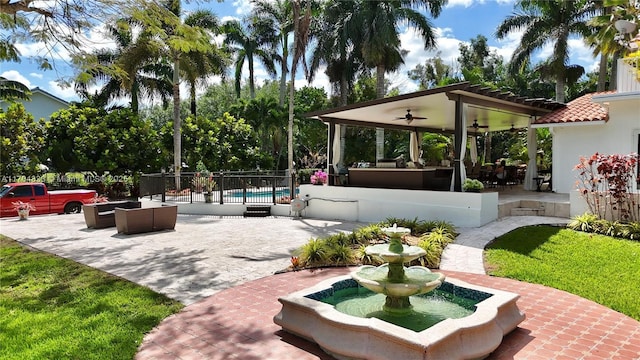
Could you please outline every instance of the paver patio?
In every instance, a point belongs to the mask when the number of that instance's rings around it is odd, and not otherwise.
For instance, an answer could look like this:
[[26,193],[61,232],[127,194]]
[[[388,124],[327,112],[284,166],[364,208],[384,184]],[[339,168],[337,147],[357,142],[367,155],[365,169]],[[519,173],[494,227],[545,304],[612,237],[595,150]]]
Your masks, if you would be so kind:
[[[312,238],[340,231],[349,231],[361,224],[309,219],[276,218],[252,219],[179,215],[176,230],[136,235],[117,235],[114,229],[86,229],[82,215],[35,216],[27,221],[0,219],[0,232],[23,243],[109,272],[147,286],[189,305],[181,312],[166,319],[145,338],[136,359],[332,359],[313,344],[283,332],[271,319],[280,310],[279,297],[314,284],[328,277],[349,273],[347,268],[292,272],[274,275],[275,271],[285,268],[289,263],[290,252]],[[571,294],[542,286],[448,269],[442,271],[448,276],[476,284],[514,292],[521,295],[518,305],[528,318],[508,336],[489,359],[640,359],[640,322],[605,307]],[[458,249],[474,250],[458,256],[475,256],[482,240],[474,241],[473,229],[465,229]],[[511,228],[514,222],[524,225],[532,221],[545,223],[544,219],[506,219],[486,227],[481,232],[497,236],[494,230]],[[465,266],[465,261],[452,266]],[[554,223],[552,218],[545,222]]]

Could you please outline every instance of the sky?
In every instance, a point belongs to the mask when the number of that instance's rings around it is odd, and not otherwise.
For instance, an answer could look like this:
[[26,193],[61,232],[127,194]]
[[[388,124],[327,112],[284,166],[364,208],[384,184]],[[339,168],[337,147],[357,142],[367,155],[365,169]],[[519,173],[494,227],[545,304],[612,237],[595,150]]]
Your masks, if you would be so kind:
[[[411,29],[401,29],[402,48],[409,51],[405,59],[405,65],[394,73],[387,74],[387,78],[391,81],[393,87],[398,87],[401,94],[417,90],[417,84],[407,78],[407,72],[439,52],[441,57],[450,65],[459,55],[459,44],[463,42],[467,43],[480,34],[485,36],[491,49],[504,57],[505,61],[509,60],[520,39],[521,33],[513,33],[503,40],[496,39],[494,33],[498,25],[508,16],[514,12],[514,0],[450,0],[439,17],[430,20],[437,33],[437,48],[426,51],[420,37]],[[79,101],[72,87],[60,86],[59,79],[70,76],[74,71],[64,62],[69,59],[64,50],[54,54],[55,70],[41,71],[30,56],[47,55],[38,52],[44,47],[40,44],[16,44],[22,55],[22,63],[4,62],[0,63],[0,76],[21,82],[30,88],[38,87],[58,97],[68,101]],[[205,8],[211,10],[223,21],[234,18],[240,19],[251,11],[252,6],[250,0],[225,0],[221,3],[214,0],[208,2],[191,2],[187,5],[183,0],[183,6],[186,11],[197,8]],[[587,72],[597,69],[597,60],[591,54],[591,50],[585,46],[581,39],[570,40],[570,63],[584,66]],[[325,88],[330,96],[329,82],[321,69],[313,83],[308,84],[301,74],[296,77],[296,88],[306,85]],[[110,46],[98,28],[89,35],[94,46]],[[533,61],[535,63],[547,58],[551,52],[551,47],[547,46],[534,56]],[[261,65],[257,62],[256,83],[261,84],[268,76]],[[210,83],[219,82],[218,78],[212,78]],[[246,68],[243,74],[249,75]]]

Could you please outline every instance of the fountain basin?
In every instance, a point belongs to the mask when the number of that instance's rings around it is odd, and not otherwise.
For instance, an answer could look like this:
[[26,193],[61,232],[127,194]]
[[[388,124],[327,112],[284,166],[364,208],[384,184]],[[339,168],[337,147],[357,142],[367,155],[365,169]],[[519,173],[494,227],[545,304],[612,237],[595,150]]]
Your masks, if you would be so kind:
[[367,265],[361,266],[357,271],[352,274],[353,278],[364,287],[374,292],[394,296],[409,296],[421,294],[428,292],[438,287],[443,282],[445,277],[443,274],[430,272],[430,270],[426,268],[418,266],[413,266],[405,269],[406,278],[404,282],[400,283],[388,282],[387,277],[389,264],[384,264],[378,267]]
[[458,293],[482,294],[483,300],[476,304],[476,310],[471,315],[457,319],[446,319],[422,331],[417,332],[376,318],[361,318],[345,314],[337,310],[331,305],[316,299],[334,291],[349,286],[353,283],[350,274],[326,280],[314,286],[280,298],[282,309],[274,318],[274,322],[279,325],[286,331],[316,343],[325,351],[338,359],[362,359],[381,360],[401,357],[408,360],[441,359],[481,359],[487,356],[498,347],[502,340],[503,336],[515,329],[525,318],[515,304],[520,295],[470,284],[454,279],[449,278],[446,282],[452,285]]

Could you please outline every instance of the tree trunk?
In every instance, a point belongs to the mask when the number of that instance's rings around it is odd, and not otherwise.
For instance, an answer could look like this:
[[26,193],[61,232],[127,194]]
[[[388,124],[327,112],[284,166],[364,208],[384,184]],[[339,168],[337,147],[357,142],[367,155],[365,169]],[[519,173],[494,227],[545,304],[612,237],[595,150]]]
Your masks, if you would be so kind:
[[[385,86],[384,82],[385,76],[385,69],[384,65],[380,64],[376,66],[376,95],[377,99],[382,99],[385,95]],[[384,157],[384,128],[376,128],[376,162]]]
[[173,138],[174,142],[174,167],[176,191],[180,191],[180,173],[182,164],[181,157],[181,129],[180,106],[179,72],[179,60],[176,56],[174,60],[173,79],[173,124],[174,134]]
[[619,58],[621,53],[617,52],[613,55],[612,60],[612,66],[610,79],[610,83],[609,90],[617,90],[617,81],[618,61]]
[[608,56],[602,53],[600,55],[599,71],[597,87],[597,92],[602,92],[606,90],[607,68]]
[[288,45],[286,41],[286,35],[284,38],[282,61],[281,67],[280,88],[279,101],[279,105],[283,107],[285,103],[285,99],[287,87],[286,82],[286,77],[288,73],[287,65],[288,57]]
[[345,75],[344,70],[341,75],[340,84],[340,106],[344,106],[348,104],[348,83],[346,73]]
[[195,83],[191,83],[193,84],[190,84],[190,111],[191,115],[196,116],[197,107],[196,102],[196,88]]
[[255,92],[254,73],[254,69],[253,58],[251,55],[248,59],[249,75],[249,81],[250,95],[251,99],[255,99]]
[[565,75],[563,74],[557,77],[555,89],[556,93],[556,101],[560,103],[564,103],[565,99],[565,92],[564,94],[565,86]]

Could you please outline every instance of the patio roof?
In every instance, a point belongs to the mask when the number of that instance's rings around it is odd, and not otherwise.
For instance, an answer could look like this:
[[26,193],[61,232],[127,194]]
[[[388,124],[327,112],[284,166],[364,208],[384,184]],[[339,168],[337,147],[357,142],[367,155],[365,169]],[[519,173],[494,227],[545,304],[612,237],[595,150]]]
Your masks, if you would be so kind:
[[614,94],[614,91],[609,91],[605,92],[593,93],[586,94],[569,102],[566,107],[543,116],[534,122],[533,127],[546,127],[554,125],[566,125],[590,123],[602,123],[607,122],[609,118],[607,108],[601,104],[597,103],[592,100],[593,96]]
[[[547,99],[531,99],[467,82],[463,82],[441,87],[380,99],[305,114],[306,117],[318,119],[329,123],[419,131],[452,133],[455,129],[456,99],[463,103],[463,117],[471,132],[474,119],[479,124],[479,132],[507,130],[511,128],[527,128],[532,116],[541,116],[566,105]],[[414,118],[410,120],[405,119],[408,109]],[[419,119],[415,117],[422,117],[427,119]]]

